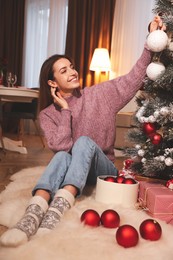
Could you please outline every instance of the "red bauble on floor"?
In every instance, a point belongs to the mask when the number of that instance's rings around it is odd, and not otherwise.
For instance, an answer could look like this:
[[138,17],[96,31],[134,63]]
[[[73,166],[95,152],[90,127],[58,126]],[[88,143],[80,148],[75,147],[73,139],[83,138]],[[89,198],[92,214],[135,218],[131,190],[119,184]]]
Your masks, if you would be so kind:
[[107,209],[109,210],[106,210],[102,213],[101,218],[101,223],[104,227],[109,228],[117,228],[119,226],[120,222],[120,218],[119,214],[115,211],[111,209]]
[[129,225],[125,224],[127,225],[123,225],[119,227],[116,233],[116,239],[118,244],[126,248],[133,247],[137,245],[139,238],[139,236],[137,231],[133,226]]
[[96,227],[100,225],[100,216],[97,211],[96,211],[92,209],[87,209],[89,210],[84,211],[81,216],[81,221],[85,223],[84,224],[91,226]]
[[155,241],[160,239],[162,232],[161,226],[160,225],[156,220],[152,219],[147,219],[143,221],[140,226],[139,229],[141,237],[147,240]]

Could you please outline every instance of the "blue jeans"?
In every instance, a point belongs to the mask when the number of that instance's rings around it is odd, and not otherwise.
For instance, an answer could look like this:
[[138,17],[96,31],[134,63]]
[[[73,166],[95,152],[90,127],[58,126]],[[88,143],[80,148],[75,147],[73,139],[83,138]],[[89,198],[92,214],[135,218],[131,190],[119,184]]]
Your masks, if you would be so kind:
[[67,185],[71,185],[75,186],[78,190],[78,195],[80,195],[86,183],[95,184],[98,176],[103,175],[117,175],[118,171],[114,165],[103,152],[97,144],[88,137],[82,135],[74,144],[71,153],[66,152],[62,151],[56,153],[46,168],[42,176],[41,176],[32,192],[33,196],[35,194],[36,190],[41,189],[49,191],[51,195],[51,198],[53,198],[58,189],[63,187]]

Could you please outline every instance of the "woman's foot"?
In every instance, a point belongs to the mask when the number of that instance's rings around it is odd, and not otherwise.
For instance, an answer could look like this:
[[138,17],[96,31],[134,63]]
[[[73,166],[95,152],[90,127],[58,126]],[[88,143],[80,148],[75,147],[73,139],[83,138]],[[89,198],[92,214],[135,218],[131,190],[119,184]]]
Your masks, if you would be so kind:
[[48,204],[46,200],[39,196],[34,196],[30,201],[25,213],[25,214],[22,218],[13,228],[8,230],[2,235],[0,239],[0,243],[5,246],[9,246],[14,247],[18,246],[28,241],[28,239],[36,233],[41,222],[48,208]]
[[55,228],[58,222],[60,222],[61,218],[65,212],[73,206],[75,198],[74,197],[70,192],[64,189],[60,189],[56,194],[52,202],[51,203],[49,208],[43,219],[37,232],[38,235],[49,232],[51,230]]

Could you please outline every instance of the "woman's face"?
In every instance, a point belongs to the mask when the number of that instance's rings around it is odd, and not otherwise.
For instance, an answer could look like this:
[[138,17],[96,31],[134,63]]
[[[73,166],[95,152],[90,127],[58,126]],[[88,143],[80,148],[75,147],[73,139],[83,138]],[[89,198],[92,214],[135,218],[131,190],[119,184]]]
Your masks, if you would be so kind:
[[61,58],[54,63],[53,67],[54,75],[54,79],[53,81],[55,85],[54,86],[55,88],[56,86],[61,94],[71,93],[77,88],[81,85],[79,85],[78,74],[76,70],[75,70],[73,65],[69,60],[65,58]]

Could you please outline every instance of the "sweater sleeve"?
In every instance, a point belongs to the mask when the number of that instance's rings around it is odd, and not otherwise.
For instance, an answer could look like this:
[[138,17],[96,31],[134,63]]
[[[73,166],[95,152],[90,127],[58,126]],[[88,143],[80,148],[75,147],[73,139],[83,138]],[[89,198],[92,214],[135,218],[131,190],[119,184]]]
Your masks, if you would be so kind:
[[119,77],[109,81],[102,83],[98,89],[102,90],[102,94],[103,94],[106,101],[110,108],[117,112],[125,106],[135,95],[142,85],[144,79],[146,74],[146,69],[148,65],[151,61],[152,53],[148,50],[146,46],[145,47],[141,56],[128,74]]
[[44,110],[40,112],[39,116],[40,126],[43,131],[45,137],[49,148],[54,152],[63,151],[69,152],[70,151],[73,144],[72,138],[71,125],[71,111],[67,109],[62,109],[61,113],[59,113],[55,120],[50,113],[46,113],[46,111]]

